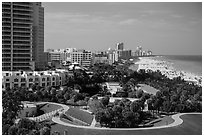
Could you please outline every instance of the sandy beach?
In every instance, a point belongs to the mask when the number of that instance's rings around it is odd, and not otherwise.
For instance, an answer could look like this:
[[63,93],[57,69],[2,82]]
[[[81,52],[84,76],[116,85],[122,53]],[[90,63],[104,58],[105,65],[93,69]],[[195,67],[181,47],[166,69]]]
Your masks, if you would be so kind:
[[156,71],[159,70],[163,74],[169,78],[172,79],[175,77],[179,77],[179,76],[186,81],[189,81],[199,85],[201,85],[202,81],[202,76],[199,76],[192,73],[190,73],[183,71],[177,71],[177,70],[173,68],[172,63],[165,61],[157,60],[151,57],[139,57],[139,61],[137,61],[136,60],[135,65],[131,66],[130,69],[137,71],[141,70],[140,69]]

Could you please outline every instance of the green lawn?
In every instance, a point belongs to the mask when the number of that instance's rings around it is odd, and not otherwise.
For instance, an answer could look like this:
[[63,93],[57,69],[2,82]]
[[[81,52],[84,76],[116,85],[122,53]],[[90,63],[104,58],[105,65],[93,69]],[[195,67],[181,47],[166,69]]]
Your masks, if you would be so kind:
[[137,84],[142,87],[140,88],[148,93],[155,95],[156,95],[156,94],[158,90],[148,85],[144,84]]
[[[159,121],[154,123],[154,127],[162,126],[170,124],[174,122],[174,121],[170,116],[166,116],[164,117],[159,120],[157,120]],[[156,120],[155,119],[155,121],[156,121]],[[153,120],[153,122],[154,122],[154,121]]]
[[90,113],[83,111],[78,108],[69,107],[71,108],[66,112],[65,111],[66,114],[71,116],[82,121],[87,123],[90,124],[92,123],[93,117]]
[[46,113],[48,113],[55,110],[62,108],[60,105],[51,104],[47,104],[45,105],[40,109]]

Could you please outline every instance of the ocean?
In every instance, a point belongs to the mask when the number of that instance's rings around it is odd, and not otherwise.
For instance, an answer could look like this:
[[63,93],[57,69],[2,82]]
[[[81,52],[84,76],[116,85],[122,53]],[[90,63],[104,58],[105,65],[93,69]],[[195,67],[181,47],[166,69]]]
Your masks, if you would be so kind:
[[202,56],[200,55],[167,55],[163,56],[157,56],[152,58],[159,60],[166,61],[170,62],[175,69],[179,71],[183,70],[184,71],[195,74],[201,76],[202,76]]

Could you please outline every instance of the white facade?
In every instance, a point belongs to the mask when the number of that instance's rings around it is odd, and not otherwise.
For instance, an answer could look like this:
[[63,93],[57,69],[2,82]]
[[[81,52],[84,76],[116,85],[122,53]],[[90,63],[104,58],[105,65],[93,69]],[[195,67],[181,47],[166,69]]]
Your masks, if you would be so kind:
[[25,87],[29,88],[30,87],[34,84],[44,87],[47,86],[60,86],[65,84],[66,83],[66,79],[68,76],[68,72],[52,71],[26,71],[28,72],[22,71],[12,71],[14,72],[8,71],[3,71],[2,74],[2,89],[4,89],[7,87],[11,88],[16,87]]
[[112,64],[116,62],[117,60],[118,62],[119,56],[119,55],[117,51],[113,51],[113,52],[108,54],[109,65],[110,64]]
[[91,65],[92,55],[93,54],[89,51],[74,51],[76,52],[72,52],[71,55],[71,63],[77,62],[77,64],[78,62],[80,66],[87,66]]

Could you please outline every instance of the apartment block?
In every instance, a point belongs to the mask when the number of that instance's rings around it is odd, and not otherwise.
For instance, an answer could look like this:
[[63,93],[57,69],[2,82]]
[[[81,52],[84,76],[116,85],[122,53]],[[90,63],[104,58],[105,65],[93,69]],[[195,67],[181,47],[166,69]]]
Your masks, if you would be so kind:
[[25,87],[30,88],[33,84],[38,85],[43,87],[50,86],[61,86],[65,84],[68,76],[68,72],[64,70],[65,71],[3,71],[2,74],[2,89],[4,89],[8,87],[10,88],[17,87]]
[[71,52],[71,63],[77,62],[77,64],[78,62],[80,66],[85,66],[83,67],[90,66],[91,65],[92,59],[92,52],[91,51],[81,50],[76,50],[78,51]]
[[[34,70],[37,66],[38,68],[38,63],[36,62],[41,62],[41,58],[44,51],[44,19],[43,14],[44,16],[43,8],[41,7],[41,3],[21,2],[3,2],[2,5],[2,70],[6,71],[27,70]],[[39,12],[36,11],[37,7],[40,9]]]

